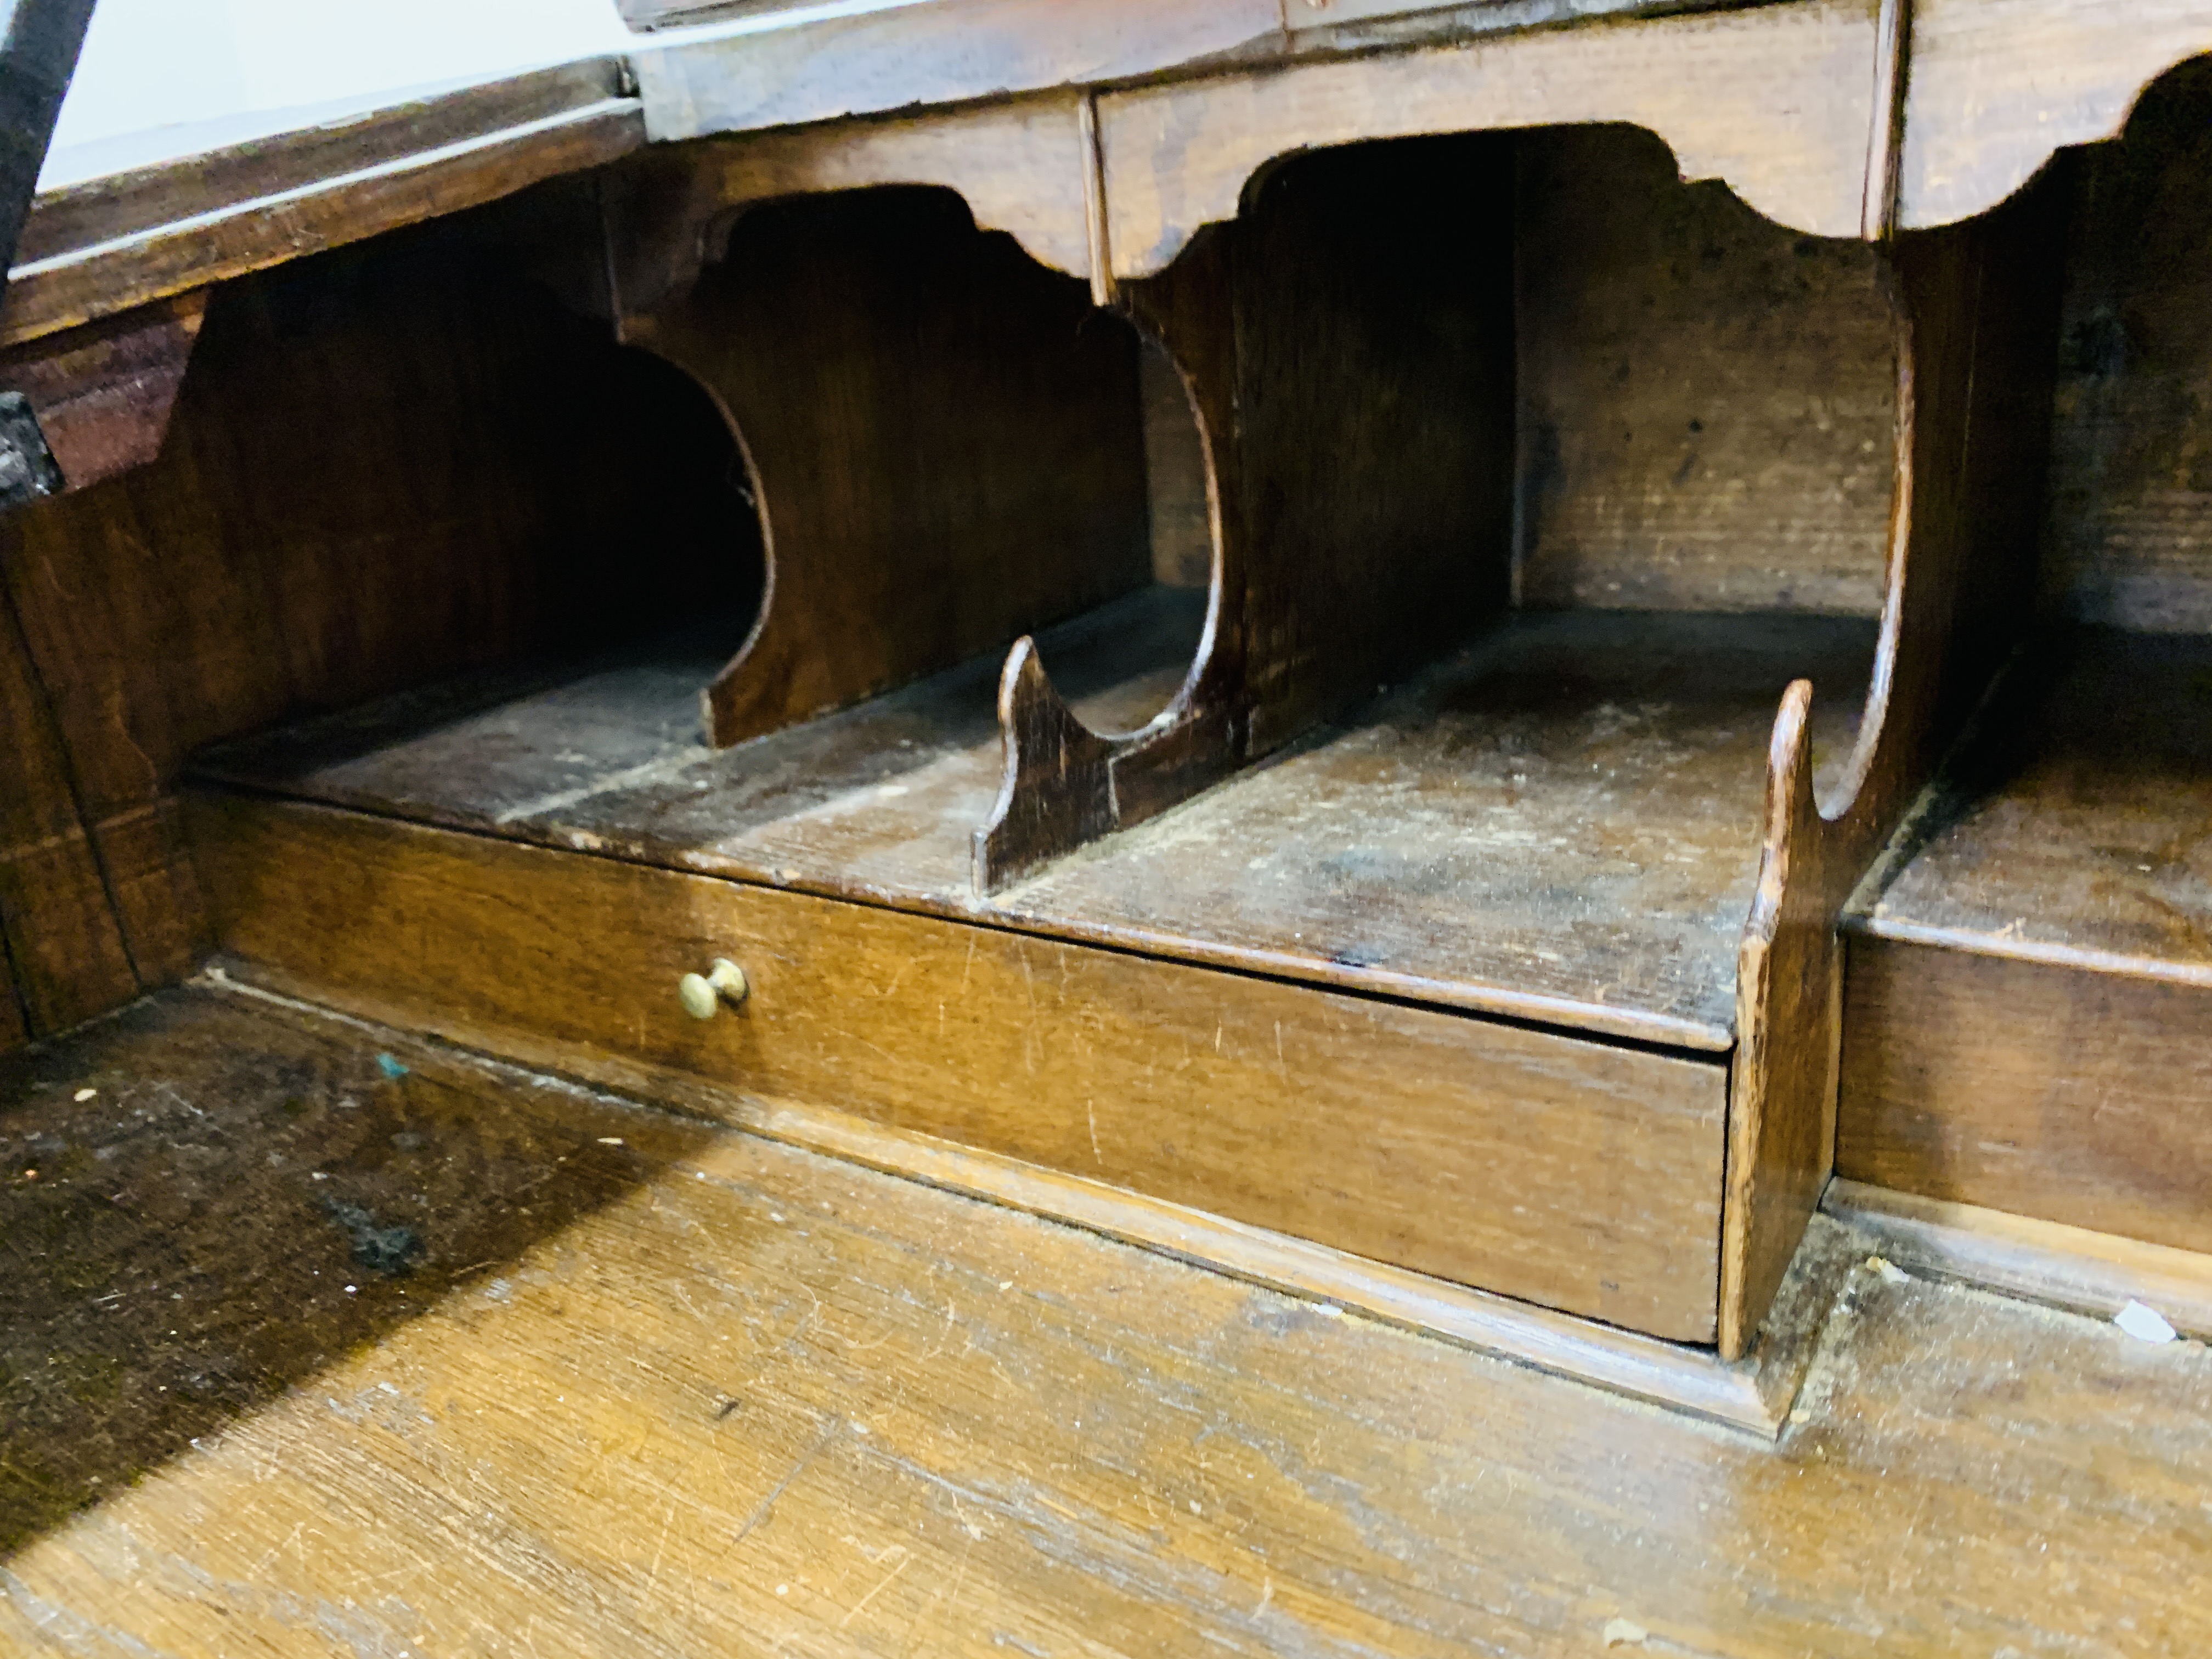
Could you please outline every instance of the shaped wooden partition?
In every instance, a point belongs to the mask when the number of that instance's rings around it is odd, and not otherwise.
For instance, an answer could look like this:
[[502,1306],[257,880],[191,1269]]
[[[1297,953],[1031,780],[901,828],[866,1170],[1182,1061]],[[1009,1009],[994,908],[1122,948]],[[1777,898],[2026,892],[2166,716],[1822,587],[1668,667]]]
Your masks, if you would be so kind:
[[751,638],[706,695],[710,741],[726,746],[873,695],[1115,597],[1144,580],[1147,566],[1135,343],[1126,330],[1092,318],[1084,283],[1048,265],[1083,271],[1087,257],[1082,112],[1072,98],[913,121],[710,144],[635,168],[609,185],[611,302],[624,338],[681,365],[716,397],[744,446],[768,550],[769,587]]

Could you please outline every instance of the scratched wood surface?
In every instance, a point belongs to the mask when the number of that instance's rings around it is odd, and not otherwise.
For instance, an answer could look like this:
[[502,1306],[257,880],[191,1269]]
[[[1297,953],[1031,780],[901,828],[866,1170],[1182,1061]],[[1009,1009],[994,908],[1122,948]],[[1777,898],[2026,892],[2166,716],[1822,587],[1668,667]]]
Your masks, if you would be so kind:
[[192,1659],[229,1654],[696,1652],[1423,1655],[1680,1652],[1868,1659],[1911,1651],[2169,1656],[2212,1645],[2203,1496],[2212,1479],[2212,1364],[2202,1346],[2137,1344],[2107,1324],[1860,1268],[1778,1446],[1711,1428],[1024,1217],[761,1141],[520,1078],[368,1030],[306,1023],[179,992],[65,1045],[4,1063],[3,1238],[24,1270],[3,1275],[9,1559],[0,1584],[0,1641],[25,1654],[142,1648]]
[[[1873,637],[1856,619],[1585,612],[1527,616],[1283,758],[985,902],[967,887],[966,836],[988,809],[1000,772],[988,665],[980,664],[843,715],[716,756],[700,748],[682,712],[696,684],[678,668],[581,682],[467,714],[419,705],[230,748],[206,763],[210,775],[314,799],[824,894],[990,919],[1048,933],[1706,1048],[1727,1048],[1734,1032],[1735,953],[1757,874],[1767,737],[1783,687],[1802,674],[1820,684],[1814,737],[1820,757],[1839,761],[1849,747]],[[1147,708],[1182,672],[1192,597],[1157,591],[1045,648],[1091,719]]]

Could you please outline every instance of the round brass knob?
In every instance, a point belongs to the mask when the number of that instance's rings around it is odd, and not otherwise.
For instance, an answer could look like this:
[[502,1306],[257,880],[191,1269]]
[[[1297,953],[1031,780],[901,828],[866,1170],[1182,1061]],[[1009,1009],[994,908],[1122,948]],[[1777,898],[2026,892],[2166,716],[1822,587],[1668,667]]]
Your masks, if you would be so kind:
[[749,984],[742,968],[726,958],[716,958],[706,975],[690,972],[682,975],[678,982],[679,999],[685,1012],[694,1018],[702,1020],[711,1018],[725,1003],[734,1008],[744,1002],[749,993]]

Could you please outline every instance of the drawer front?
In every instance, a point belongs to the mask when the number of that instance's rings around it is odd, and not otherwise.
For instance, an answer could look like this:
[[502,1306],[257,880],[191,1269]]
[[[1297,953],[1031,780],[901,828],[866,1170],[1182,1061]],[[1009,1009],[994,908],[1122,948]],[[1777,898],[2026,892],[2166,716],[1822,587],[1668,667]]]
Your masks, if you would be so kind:
[[1853,1181],[2202,1252],[2212,1244],[2212,988],[1860,934],[1849,936],[1837,1173]]
[[[191,803],[195,851],[225,949],[321,1000],[590,1076],[597,1061],[685,1073],[752,1097],[823,1106],[1104,1182],[1372,1258],[1679,1340],[1712,1340],[1726,1101],[1724,1066],[961,922],[771,890],[317,807],[210,794]],[[702,1022],[682,1011],[676,981],[720,956],[739,962],[753,988],[743,1006]]]

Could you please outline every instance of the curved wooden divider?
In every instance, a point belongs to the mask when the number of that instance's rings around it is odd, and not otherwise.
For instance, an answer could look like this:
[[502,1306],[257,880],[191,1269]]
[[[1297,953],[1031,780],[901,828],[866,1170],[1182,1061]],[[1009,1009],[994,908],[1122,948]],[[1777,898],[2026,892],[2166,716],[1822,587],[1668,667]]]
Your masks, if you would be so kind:
[[1147,579],[1146,497],[1134,339],[1125,326],[1098,327],[1082,283],[1090,242],[1079,100],[1058,97],[894,122],[720,141],[650,160],[614,179],[608,194],[611,302],[623,338],[681,366],[714,395],[743,444],[768,551],[768,590],[752,635],[705,694],[709,741],[724,747],[864,699],[1119,596]]
[[1838,919],[1850,892],[1936,769],[1991,676],[2031,623],[2040,498],[2018,481],[2042,477],[2057,343],[2059,271],[2030,250],[2050,244],[2055,199],[2040,191],[1966,226],[1903,234],[1887,250],[1898,337],[1897,467],[1881,634],[1856,745],[1832,800],[1816,801],[1806,724],[1814,688],[1800,680],[1785,697],[1773,732],[1762,871],[1738,962],[1736,1048],[1732,1062],[1719,1343],[1724,1358],[1741,1356],[1755,1334],[1832,1171],[1842,1009]]

